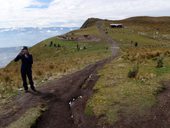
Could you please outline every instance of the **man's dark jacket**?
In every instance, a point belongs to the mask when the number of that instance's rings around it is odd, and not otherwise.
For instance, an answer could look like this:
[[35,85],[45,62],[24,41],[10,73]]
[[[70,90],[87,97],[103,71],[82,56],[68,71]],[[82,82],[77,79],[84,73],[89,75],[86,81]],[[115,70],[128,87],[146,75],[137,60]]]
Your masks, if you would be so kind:
[[22,62],[21,69],[22,70],[28,70],[32,68],[33,60],[33,58],[31,54],[26,55],[29,57],[25,57],[25,55],[19,55],[13,60],[16,62],[20,60],[20,58]]

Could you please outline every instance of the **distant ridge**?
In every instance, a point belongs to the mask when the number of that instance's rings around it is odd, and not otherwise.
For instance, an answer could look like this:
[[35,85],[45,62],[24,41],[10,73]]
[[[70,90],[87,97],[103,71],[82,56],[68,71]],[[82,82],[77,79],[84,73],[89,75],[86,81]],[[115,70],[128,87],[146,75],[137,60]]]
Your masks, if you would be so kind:
[[102,21],[102,19],[96,18],[88,18],[82,26],[81,28],[85,28],[90,27],[95,25],[97,21]]
[[160,28],[163,30],[161,31],[169,31],[170,25],[170,16],[153,17],[147,16],[135,16],[137,17],[132,17],[120,20],[111,20],[103,19],[95,18],[91,18],[87,19],[83,25],[82,25],[81,29],[91,27],[97,24],[96,23],[96,22],[101,21],[105,21],[105,24],[110,25],[108,24],[115,23],[122,23],[126,26],[137,26],[148,27],[153,29]]

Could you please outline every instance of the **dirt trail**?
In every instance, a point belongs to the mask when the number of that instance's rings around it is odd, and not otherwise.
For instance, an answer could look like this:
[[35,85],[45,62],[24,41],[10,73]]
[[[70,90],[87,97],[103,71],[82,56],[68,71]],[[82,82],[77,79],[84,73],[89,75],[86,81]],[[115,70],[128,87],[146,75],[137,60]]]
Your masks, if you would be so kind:
[[[55,86],[52,87],[54,94],[58,94],[60,95],[56,96],[55,95],[56,99],[55,98],[49,103],[49,107],[47,111],[41,116],[34,127],[35,128],[75,128],[79,126],[84,126],[83,122],[85,122],[83,115],[84,112],[83,107],[85,107],[78,104],[78,110],[74,109],[74,104],[80,99],[84,102],[86,102],[88,96],[87,93],[90,93],[90,87],[87,86],[90,82],[90,86],[94,86],[94,84],[97,80],[99,76],[95,75],[97,70],[103,67],[104,64],[108,61],[110,60],[106,59],[99,62],[93,65],[91,65],[80,71],[68,76],[63,78],[60,80],[55,82]],[[86,85],[86,88],[82,87]]]
[[105,28],[107,27],[104,27],[104,23],[102,21],[98,21],[96,24],[97,27],[100,33],[100,37],[105,41],[111,45],[112,57],[113,59],[118,53],[120,48],[119,48],[117,44],[108,34],[109,33],[106,34],[107,31],[109,31]]
[[80,71],[67,75],[60,79],[52,81],[39,88],[39,93],[35,94],[36,93],[29,93],[22,96],[18,96],[14,101],[14,102],[5,107],[3,112],[0,113],[0,128],[4,128],[13,122],[17,120],[30,108],[40,105],[47,106],[47,109],[36,122],[32,127],[33,128],[88,128],[95,128],[97,123],[93,117],[89,118],[84,115],[84,111],[86,103],[89,98],[93,93],[93,87],[98,79],[97,71],[103,67],[107,63],[111,61],[117,55],[118,51],[116,44],[109,36],[104,33],[103,22],[98,22],[97,26],[104,40],[113,45],[112,46],[112,57],[102,60],[94,64],[88,66]]

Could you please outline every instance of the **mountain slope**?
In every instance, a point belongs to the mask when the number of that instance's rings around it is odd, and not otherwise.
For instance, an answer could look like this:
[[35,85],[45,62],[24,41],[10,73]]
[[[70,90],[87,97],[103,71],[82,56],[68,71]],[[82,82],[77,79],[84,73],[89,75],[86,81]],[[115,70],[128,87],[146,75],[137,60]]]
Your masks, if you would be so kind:
[[[108,44],[104,42],[103,43],[100,39],[96,41],[96,40],[87,39],[85,38],[83,33],[87,33],[90,37],[92,35],[91,30],[86,29],[82,29],[81,31],[72,32],[79,35],[81,34],[85,39],[86,40],[79,39],[83,41],[77,41],[66,39],[62,39],[59,37],[53,37],[43,41],[30,48],[30,51],[33,55],[34,61],[33,70],[33,74],[36,85],[37,87],[46,81],[61,77],[62,76],[66,74],[74,72],[81,69],[87,65],[95,62],[108,56],[110,56],[110,49],[108,49]],[[8,98],[11,94],[15,95],[19,88],[23,87],[22,86],[20,75],[20,63],[16,63],[12,62],[6,67],[0,70],[0,79],[1,81],[0,86],[1,98],[5,98],[4,99]],[[93,35],[97,35],[98,31],[96,28],[94,31],[93,29]]]

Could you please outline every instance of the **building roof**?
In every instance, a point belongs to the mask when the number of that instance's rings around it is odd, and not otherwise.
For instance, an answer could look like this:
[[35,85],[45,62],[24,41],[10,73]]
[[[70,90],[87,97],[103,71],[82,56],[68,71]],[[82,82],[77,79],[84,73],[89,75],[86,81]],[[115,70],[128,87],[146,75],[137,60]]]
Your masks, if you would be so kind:
[[123,26],[123,24],[109,24],[112,26]]

